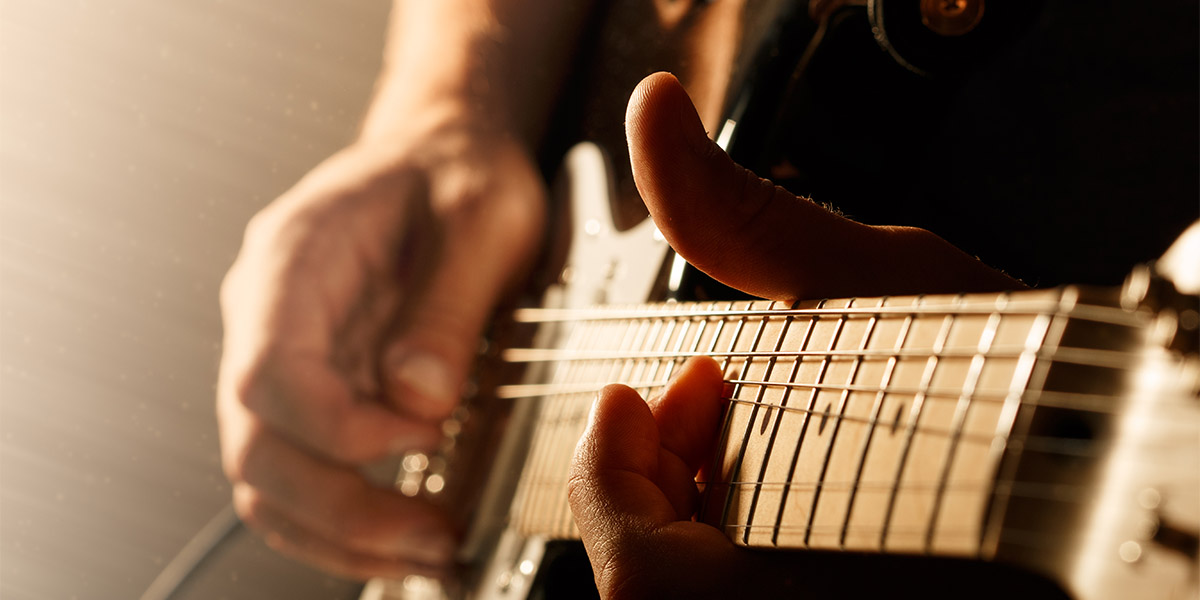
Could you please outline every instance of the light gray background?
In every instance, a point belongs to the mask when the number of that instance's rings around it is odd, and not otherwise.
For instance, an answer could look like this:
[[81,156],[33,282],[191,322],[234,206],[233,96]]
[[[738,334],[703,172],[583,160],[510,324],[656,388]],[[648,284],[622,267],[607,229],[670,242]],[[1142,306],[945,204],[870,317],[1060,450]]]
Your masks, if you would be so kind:
[[[170,557],[227,501],[229,489],[219,469],[212,400],[221,329],[216,301],[219,280],[235,255],[246,218],[353,136],[378,68],[388,3],[383,0],[344,2],[333,0],[102,0],[5,0],[0,6],[0,523],[0,596],[7,599],[136,598]],[[353,598],[355,587],[280,559],[249,536],[243,536],[208,568],[184,598]]]

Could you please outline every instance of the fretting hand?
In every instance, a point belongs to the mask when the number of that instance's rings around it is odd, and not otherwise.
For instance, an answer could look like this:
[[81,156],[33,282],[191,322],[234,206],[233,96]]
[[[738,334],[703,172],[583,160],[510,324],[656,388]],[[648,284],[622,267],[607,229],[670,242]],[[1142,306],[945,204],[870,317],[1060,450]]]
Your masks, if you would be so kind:
[[[644,79],[631,98],[626,121],[635,181],[658,227],[683,257],[718,280],[752,294],[775,300],[957,291],[994,291],[1020,288],[1022,284],[982,264],[926,230],[903,227],[873,227],[853,222],[771,184],[737,165],[708,138],[685,91],[672,76],[660,73]],[[711,453],[722,411],[721,372],[711,359],[690,361],[662,395],[646,404],[631,388],[610,385],[601,392],[573,462],[568,496],[603,597],[614,598],[717,596],[753,588],[800,591],[811,594],[819,591],[805,574],[820,571],[819,559],[798,562],[792,557],[737,549],[719,530],[694,521],[697,491],[693,476]],[[743,575],[750,568],[770,575],[747,581]]]

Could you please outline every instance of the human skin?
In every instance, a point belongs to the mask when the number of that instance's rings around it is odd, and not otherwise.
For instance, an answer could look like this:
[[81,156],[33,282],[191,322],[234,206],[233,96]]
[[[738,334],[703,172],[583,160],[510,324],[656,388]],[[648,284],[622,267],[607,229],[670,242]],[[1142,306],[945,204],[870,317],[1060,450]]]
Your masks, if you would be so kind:
[[[536,3],[517,0],[455,0],[443,2],[398,1],[379,89],[357,142],[329,159],[253,218],[220,293],[225,332],[217,399],[224,468],[233,485],[234,504],[240,517],[275,549],[336,574],[354,578],[443,574],[450,563],[456,534],[436,506],[373,484],[361,474],[364,466],[405,451],[431,449],[440,438],[439,422],[453,411],[481,330],[497,300],[519,280],[539,246],[546,203],[542,181],[530,158],[586,7],[581,3]],[[677,80],[659,73],[637,88],[628,118],[634,173],[652,215],[672,244],[694,264],[752,293],[775,298],[946,290],[951,285],[994,290],[1018,285],[920,229],[867,227],[832,214],[809,200],[794,197],[729,162],[708,138]],[[788,222],[791,247],[770,234]],[[886,261],[868,251],[887,248]]]
[[440,423],[454,408],[480,332],[496,301],[524,270],[539,245],[545,210],[545,190],[531,156],[587,3],[545,3],[520,0],[397,0],[377,92],[357,141],[324,162],[250,221],[241,251],[222,284],[221,303],[225,332],[217,399],[223,467],[232,484],[238,516],[277,550],[337,574],[354,578],[441,573],[449,562],[456,536],[435,506],[371,483],[361,472],[364,465],[408,450],[432,448],[440,438]]
[[[662,233],[689,262],[724,283],[765,298],[788,301],[804,298],[951,291],[996,291],[1022,288],[1022,284],[970,257],[925,230],[901,227],[873,227],[853,222],[778,187],[733,163],[705,134],[687,94],[674,78],[661,72],[643,80],[630,101],[626,124],[637,187]],[[724,405],[722,374],[714,360],[703,358],[688,361],[662,395],[647,401],[626,385],[608,385],[598,394],[585,432],[575,450],[567,492],[602,598],[727,597],[748,592],[820,594],[822,559],[799,561],[785,554],[762,554],[736,548],[718,529],[693,521],[699,495],[694,478],[712,451]],[[748,577],[750,573],[772,573],[764,577]]]

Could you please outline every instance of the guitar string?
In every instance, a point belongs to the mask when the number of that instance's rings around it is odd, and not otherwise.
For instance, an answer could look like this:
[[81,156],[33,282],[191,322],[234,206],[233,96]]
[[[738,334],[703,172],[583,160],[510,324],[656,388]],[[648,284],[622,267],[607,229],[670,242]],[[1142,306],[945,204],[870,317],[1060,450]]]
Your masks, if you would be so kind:
[[[773,348],[778,351],[782,346],[791,326],[794,322],[793,318],[789,317],[784,320]],[[765,434],[767,428],[772,421],[772,405],[768,403],[763,417],[760,421],[759,436]],[[782,412],[778,418],[774,420],[776,428],[769,439],[763,456],[768,458],[772,453],[776,439],[777,430],[782,420]],[[751,521],[757,509],[761,488],[755,490],[750,503],[749,512]],[[756,414],[752,414],[748,422],[743,447],[743,452],[750,439]],[[776,359],[770,359],[762,377],[769,379],[777,363]],[[760,479],[764,477],[770,461],[764,459],[759,464]],[[761,401],[768,388],[760,385],[755,395],[756,401]],[[810,336],[813,327],[806,327],[804,337],[805,343]],[[786,390],[779,402],[781,406],[786,405]],[[810,320],[807,325],[815,325],[815,322]],[[795,302],[790,308],[796,308]],[[746,537],[750,536],[747,530]]]
[[[895,490],[906,492],[934,492],[942,485],[936,481],[905,481],[898,484],[890,480],[843,481],[746,481],[714,481],[696,480],[696,485],[714,489],[725,487],[749,489],[756,488],[783,490],[814,491],[820,489],[836,492],[849,492],[855,490],[862,492],[888,492]],[[1029,480],[1001,481],[990,482],[962,482],[946,484],[945,489],[949,492],[987,492],[987,495],[1000,495],[1071,502],[1082,502],[1094,500],[1094,490],[1083,485],[1055,484]],[[538,478],[529,480],[529,484],[546,487],[566,487],[566,478]],[[557,501],[565,502],[565,494]]]
[[[854,476],[855,486],[850,492],[843,526],[845,528],[849,526],[859,491],[858,486],[863,476],[877,428],[871,425],[863,437]],[[878,391],[875,395],[868,422],[877,423],[881,421],[880,416],[887,398],[886,392]],[[912,317],[906,317],[903,323],[894,348],[898,350],[903,349],[914,320]],[[897,358],[890,358],[887,363],[879,387],[883,389],[887,388],[898,362]],[[900,415],[898,411],[892,427],[893,432],[898,428]],[[846,537],[844,529],[839,544],[844,546]],[[765,468],[759,479],[765,479]],[[777,531],[773,536],[773,542],[778,536]],[[749,520],[753,521],[752,514]]]
[[[962,393],[956,405],[952,420],[952,435],[942,460],[941,474],[938,478],[939,488],[935,494],[932,512],[926,532],[926,550],[932,548],[945,496],[945,486],[949,481],[954,463],[964,431],[967,416],[973,402],[973,396],[981,376],[1001,320],[1000,314],[994,313],[989,318],[980,339],[978,348],[979,352],[971,361],[966,377],[962,384]],[[1002,302],[1007,302],[1008,295],[1004,294],[1000,296]]]
[[[1113,405],[1122,399],[1124,395],[1046,390],[1030,390],[1019,393],[1021,405],[1055,408],[1100,414],[1120,414],[1121,408]],[[838,392],[848,390],[853,393],[872,394],[882,393],[894,397],[913,397],[920,393],[929,398],[941,401],[953,401],[959,398],[960,392],[947,390],[931,390],[923,392],[911,387],[825,384],[781,381],[777,382],[754,379],[727,379],[726,384],[740,384],[744,386],[763,386],[772,388],[813,390]],[[637,389],[656,391],[667,386],[668,381],[652,381],[628,382],[613,381],[602,383],[581,383],[568,385],[546,384],[529,384],[497,387],[492,396],[498,400],[509,400],[557,395],[579,395],[588,402],[605,386],[612,383],[622,384]],[[1003,404],[1009,400],[1011,393],[999,393],[977,392],[973,400],[985,403]],[[1187,402],[1160,400],[1160,404],[1166,406],[1188,406]]]
[[[735,453],[733,471],[740,471],[746,456],[745,450],[751,439],[752,430],[748,428],[742,436],[742,448]],[[750,344],[751,349],[759,348],[768,327],[768,318],[763,318],[758,321],[755,333]],[[753,401],[748,425],[754,421],[759,409],[764,403]],[[724,523],[731,504],[732,497],[728,495],[722,509],[722,515],[720,521]],[[742,378],[745,378],[752,366],[752,361],[747,360],[742,363]],[[728,421],[728,426],[730,430],[729,437],[733,436],[734,415],[730,405]],[[769,359],[766,368],[768,378],[775,359]],[[785,328],[781,328],[781,333],[775,345],[782,344]],[[776,307],[776,302],[772,302],[768,308]],[[760,397],[764,390],[760,388],[757,393]],[[736,385],[735,389],[741,390],[744,386]]]
[[[841,430],[841,425],[847,421],[845,412],[850,403],[850,392],[842,391],[838,401],[837,418],[833,420],[833,424],[830,434],[828,446],[825,450],[824,457],[820,469],[819,481],[823,482],[828,472],[838,440],[838,434]],[[864,348],[868,346],[880,319],[873,317],[867,323],[859,347]],[[822,488],[818,487],[813,491],[809,516],[809,526],[813,526],[818,504],[822,497]],[[847,375],[847,386],[854,380],[864,359],[858,358],[851,366]],[[809,543],[808,536],[811,530],[805,534],[805,544]]]
[[[752,548],[774,548],[787,549],[842,550],[907,554],[946,555],[951,556],[959,554],[953,550],[924,549],[920,541],[924,528],[919,526],[892,528],[892,535],[901,539],[890,537],[883,543],[859,543],[842,546],[831,543],[825,544],[819,543],[808,546],[796,544],[768,544],[764,542],[753,542],[741,545]],[[1045,547],[1056,547],[1060,542],[1060,536],[1055,534],[1011,528],[1006,528],[1002,534],[1003,544],[1035,549]],[[737,542],[737,530],[748,528],[759,530],[778,530],[792,535],[806,532],[805,525],[781,525],[732,523],[725,526],[724,534],[732,541]],[[959,540],[968,541],[973,545],[977,543],[979,532],[971,529],[952,528],[938,531],[939,542],[949,543]],[[850,535],[877,538],[883,531],[882,526],[853,526]],[[814,533],[823,537],[831,537],[840,533],[841,529],[836,525],[819,525],[814,528]],[[550,539],[578,539],[578,536],[554,538]]]
[[613,320],[679,319],[713,319],[759,317],[777,318],[810,316],[817,317],[863,317],[945,316],[952,313],[959,316],[987,316],[993,314],[1004,316],[1034,316],[1048,314],[1117,325],[1134,326],[1145,325],[1148,315],[1111,306],[1087,304],[1074,304],[1069,300],[1054,300],[1013,306],[1001,309],[994,303],[955,307],[938,305],[908,306],[903,305],[865,308],[822,308],[766,309],[758,308],[692,311],[686,310],[691,303],[657,304],[624,307],[618,306],[583,309],[529,308],[515,310],[511,316],[516,323],[544,323]]
[[[1057,454],[1067,456],[1090,456],[1094,447],[1104,448],[1108,440],[1093,440],[1059,436],[1020,435],[1008,436],[985,435],[963,432],[962,437],[966,442],[989,445],[999,440],[1010,444],[1018,442],[1024,444],[1024,450],[1048,454]],[[892,427],[894,423],[889,420],[877,420],[849,415],[839,415],[817,410],[791,406],[783,407],[772,404],[768,404],[775,409],[790,413],[810,415],[815,418],[822,417],[830,421],[841,420],[865,425],[871,428]],[[943,437],[948,437],[952,434],[951,430],[912,425],[912,433]],[[724,400],[732,404],[753,405],[756,401],[727,397]],[[1146,419],[1172,419],[1169,415],[1146,415]],[[546,422],[547,427],[553,423]]]
[[[1118,396],[1106,396],[1098,394],[1086,394],[1062,392],[1042,392],[1038,394],[1026,393],[1027,397],[1039,396],[1041,406],[1052,406],[1056,401],[1071,408],[1080,408],[1105,412],[1110,412],[1112,408],[1099,405],[1104,401],[1118,398]],[[736,481],[709,485],[724,485],[736,488],[740,487],[753,486],[760,490],[765,487],[780,487],[789,486],[799,489],[807,487],[814,490],[823,487],[830,489],[840,486],[846,489],[870,489],[872,485],[884,490],[896,488],[903,489],[917,489],[919,485],[898,485],[894,482],[878,483],[864,482],[861,487],[849,488],[845,483],[829,482],[824,484],[797,482],[773,482],[769,481],[753,482]],[[1065,486],[1042,486],[1041,491],[1031,491],[1023,486],[1039,484],[1032,482],[1007,482],[1012,489],[994,490],[994,494],[1005,493],[1012,496],[1025,496],[1050,497],[1060,500],[1072,494],[1064,492]],[[810,389],[825,388],[830,386],[782,382],[759,381],[747,379],[738,379],[729,381],[735,384],[768,386],[788,388],[805,388]],[[655,360],[671,359],[673,364],[688,356],[698,354],[677,352],[669,353],[657,352],[635,357],[624,355],[618,357],[624,359],[639,358],[643,361]],[[837,386],[848,391],[899,394],[904,394],[906,390],[896,388],[863,386]],[[648,391],[652,389],[664,387],[666,381],[650,381],[637,382],[634,387]],[[524,386],[523,392],[535,392],[539,395],[547,395],[559,393],[549,389],[550,386],[541,386],[541,390],[534,390],[532,386]],[[944,485],[946,489],[955,491],[966,488],[959,484],[950,484],[930,483],[925,486],[932,489],[939,485]],[[846,418],[869,424],[873,428],[888,423],[877,420]],[[731,353],[723,354],[728,359],[737,356],[748,358],[750,363],[754,357],[744,353]],[[584,393],[588,390],[578,388],[589,384],[575,384],[574,393]],[[757,404],[750,401],[729,398],[730,402],[746,404]],[[986,399],[997,401],[1012,397],[1008,394]],[[704,319],[684,319],[685,323],[696,322],[705,323]],[[896,352],[881,355],[891,360],[895,359]],[[1068,442],[1078,447],[1080,440],[1054,440]],[[773,525],[749,525],[755,528],[773,528]],[[836,532],[845,530],[836,526],[829,526],[829,530]],[[945,393],[945,397],[958,398],[961,394]],[[1014,357],[1027,358],[1030,353],[1024,352]],[[747,526],[742,524],[731,524],[730,527],[742,528]],[[803,529],[797,526],[784,526],[784,529]],[[996,354],[988,353],[987,358],[997,358]],[[514,386],[506,386],[511,392],[516,391]],[[782,408],[768,403],[767,408]],[[976,356],[979,352],[974,352],[963,356]],[[1104,361],[1109,364],[1096,366],[1110,366],[1113,361]],[[931,393],[930,396],[943,396],[943,394]],[[939,536],[949,532],[939,531]],[[695,342],[700,343],[699,334]],[[950,432],[939,432],[944,436]],[[733,311],[724,311],[729,315]],[[537,484],[546,484],[543,480]],[[1072,453],[1078,453],[1076,448]],[[982,395],[974,398],[980,399]],[[588,386],[594,388],[599,386]]]
[[[591,350],[536,348],[512,348],[500,352],[500,359],[509,363],[528,363],[609,360],[682,359],[700,356],[709,356],[713,358],[779,359],[796,358],[823,358],[855,360],[869,358],[904,358],[925,359],[933,355],[928,351],[916,348],[898,352],[886,349],[833,350],[821,351],[784,351],[776,352],[751,350],[710,353],[704,352],[680,352],[636,351],[625,353],[608,350]],[[1139,352],[1062,346],[1052,353],[1040,351],[1035,354],[1041,359],[1049,359],[1055,362],[1114,369],[1127,369],[1133,366],[1131,360],[1140,356]],[[998,359],[1018,359],[1030,352],[1024,346],[1014,345],[998,346],[988,357]],[[939,354],[939,358],[972,358],[979,354],[978,348],[945,349]]]

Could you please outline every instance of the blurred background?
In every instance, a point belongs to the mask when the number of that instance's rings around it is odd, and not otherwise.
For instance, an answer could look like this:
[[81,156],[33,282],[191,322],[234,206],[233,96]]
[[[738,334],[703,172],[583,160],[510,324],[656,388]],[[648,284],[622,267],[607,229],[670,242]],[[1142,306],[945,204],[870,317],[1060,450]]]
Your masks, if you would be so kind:
[[[137,598],[171,557],[228,501],[229,490],[219,466],[213,398],[221,328],[217,304],[219,281],[236,254],[246,219],[325,157],[352,139],[379,65],[388,1],[178,0],[171,2],[2,0],[0,9],[0,454],[0,597],[8,599]],[[279,558],[249,535],[239,535],[179,596],[185,598],[354,598],[356,587]]]

